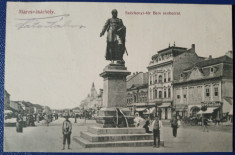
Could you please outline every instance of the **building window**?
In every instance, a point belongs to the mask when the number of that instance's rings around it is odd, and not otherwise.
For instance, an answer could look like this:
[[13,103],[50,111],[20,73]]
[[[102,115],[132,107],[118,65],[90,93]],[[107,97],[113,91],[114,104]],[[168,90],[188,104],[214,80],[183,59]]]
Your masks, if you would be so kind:
[[155,100],[157,97],[157,89],[155,89],[154,92]]
[[166,73],[164,73],[164,82],[166,82]]
[[171,96],[171,90],[172,89],[168,88],[168,98],[172,97]]
[[152,89],[150,89],[150,93],[149,96],[151,100],[152,98]]
[[177,99],[180,99],[180,95],[177,95]]
[[138,96],[134,95],[134,103],[138,102],[137,101],[137,97]]
[[217,87],[215,88],[214,89],[214,96],[218,96],[218,87]]
[[169,70],[168,75],[168,81],[171,81],[171,74]]
[[214,68],[210,68],[210,71],[213,72],[214,72]]
[[206,97],[209,97],[210,95],[210,89],[208,88],[206,88]]
[[167,95],[166,90],[165,88],[164,91],[164,98],[168,97],[165,95]]
[[188,95],[184,94],[184,98],[187,98],[187,96]]
[[162,75],[159,75],[159,80],[158,78],[159,83],[162,83]]
[[159,98],[162,98],[162,91],[159,91]]
[[157,74],[155,74],[155,83],[157,83]]
[[180,74],[181,78],[183,77],[183,74]]

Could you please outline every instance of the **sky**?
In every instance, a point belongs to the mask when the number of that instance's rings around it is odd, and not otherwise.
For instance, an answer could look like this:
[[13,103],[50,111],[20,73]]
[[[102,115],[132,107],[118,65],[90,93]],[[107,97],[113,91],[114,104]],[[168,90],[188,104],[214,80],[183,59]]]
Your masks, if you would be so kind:
[[[232,50],[232,17],[231,6],[225,5],[205,5],[173,4],[149,4],[127,3],[101,3],[69,2],[7,2],[6,38],[5,63],[5,88],[10,94],[11,100],[20,100],[29,101],[35,104],[46,105],[54,109],[71,108],[79,106],[80,102],[87,96],[90,91],[93,81],[97,90],[103,88],[103,80],[99,75],[105,66],[110,63],[104,59],[106,44],[106,33],[102,38],[99,35],[107,19],[111,17],[111,9],[118,9],[118,17],[122,19],[127,29],[126,43],[126,47],[129,54],[124,56],[127,69],[132,72],[140,71],[147,72],[147,67],[151,59],[152,55],[156,54],[158,50],[164,49],[175,42],[176,46],[182,47],[191,48],[191,44],[195,44],[196,52],[199,56],[207,57],[210,55],[217,57],[224,55],[227,51]],[[28,19],[42,18],[36,21],[42,25],[59,20],[62,15],[66,15],[58,24],[70,23],[69,27],[53,28],[49,27],[35,28],[31,26],[27,28],[21,28],[18,26],[26,21],[33,22]],[[54,11],[54,14],[21,14],[20,10],[28,11],[45,10],[49,10]],[[152,11],[159,12],[180,12],[180,15],[153,15]],[[151,12],[151,15],[130,15],[125,12]],[[55,17],[45,19],[45,17]]]

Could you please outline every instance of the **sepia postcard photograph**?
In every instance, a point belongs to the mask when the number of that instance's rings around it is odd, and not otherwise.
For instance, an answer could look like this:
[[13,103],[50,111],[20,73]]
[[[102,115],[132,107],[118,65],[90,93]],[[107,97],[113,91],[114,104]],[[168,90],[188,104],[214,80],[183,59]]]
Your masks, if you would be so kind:
[[3,140],[3,152],[37,152],[78,153],[82,152],[103,153],[150,153],[233,152],[233,54],[232,5],[155,3],[79,2],[27,2],[7,1],[6,7],[5,57],[4,82],[4,101]]

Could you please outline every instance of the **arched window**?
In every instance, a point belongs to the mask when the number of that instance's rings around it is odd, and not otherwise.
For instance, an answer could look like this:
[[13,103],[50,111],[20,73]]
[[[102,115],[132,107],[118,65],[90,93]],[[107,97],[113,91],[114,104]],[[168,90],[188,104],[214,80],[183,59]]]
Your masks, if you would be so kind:
[[164,73],[164,82],[166,82],[166,73]]
[[155,83],[157,83],[157,74],[155,74]]
[[152,76],[151,73],[149,79],[150,77],[150,85],[152,85]]
[[171,81],[171,72],[169,70],[168,75],[168,81]]
[[158,83],[162,83],[162,75],[159,75],[158,81],[160,82]]
[[162,98],[162,91],[159,91],[159,98]]
[[166,90],[165,88],[164,91],[164,98],[168,97],[165,95],[167,95]]
[[157,89],[155,89],[154,92],[155,100],[157,97]]
[[152,89],[150,88],[149,94],[149,98],[152,99]]

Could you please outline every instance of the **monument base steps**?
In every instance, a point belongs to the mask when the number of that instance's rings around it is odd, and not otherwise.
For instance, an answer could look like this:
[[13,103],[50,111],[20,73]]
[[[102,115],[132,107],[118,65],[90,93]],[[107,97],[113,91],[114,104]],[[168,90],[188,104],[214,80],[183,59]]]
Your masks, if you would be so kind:
[[[86,148],[101,147],[138,147],[153,146],[153,134],[149,134],[144,132],[146,131],[142,128],[108,128],[92,127],[88,127],[88,131],[86,132],[82,132],[80,133],[80,137],[73,137],[73,140],[77,142],[82,146]],[[161,140],[160,145],[160,146],[164,146],[164,142],[162,141]]]

